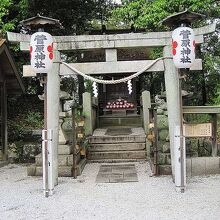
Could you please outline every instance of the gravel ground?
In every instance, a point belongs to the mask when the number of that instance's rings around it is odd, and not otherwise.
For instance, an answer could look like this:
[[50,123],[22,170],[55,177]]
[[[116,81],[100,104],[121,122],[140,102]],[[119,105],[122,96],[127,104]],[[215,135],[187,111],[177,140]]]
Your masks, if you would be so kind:
[[195,177],[189,179],[186,193],[182,194],[175,192],[174,185],[170,176],[149,177],[150,171],[147,163],[136,163],[136,170],[137,168],[139,182],[127,183],[95,183],[95,179],[99,169],[100,164],[87,164],[83,173],[77,180],[70,178],[59,178],[59,185],[56,187],[54,196],[47,198],[43,198],[42,187],[42,179],[39,177],[27,177],[26,172],[26,167],[21,165],[9,165],[0,169],[0,220],[11,219],[15,220],[26,219],[71,219],[78,220],[85,219],[89,220],[94,219],[110,220],[149,219],[199,219],[197,220],[207,219],[211,220],[216,219],[220,219],[220,175],[215,175],[207,177]]

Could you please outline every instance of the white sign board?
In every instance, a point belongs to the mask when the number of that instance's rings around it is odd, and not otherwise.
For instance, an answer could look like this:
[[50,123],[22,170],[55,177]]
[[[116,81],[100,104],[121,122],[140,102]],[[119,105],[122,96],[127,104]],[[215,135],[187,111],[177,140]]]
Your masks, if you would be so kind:
[[212,137],[212,123],[203,123],[201,124],[186,124],[184,125],[185,129],[185,133],[184,136],[187,137]]

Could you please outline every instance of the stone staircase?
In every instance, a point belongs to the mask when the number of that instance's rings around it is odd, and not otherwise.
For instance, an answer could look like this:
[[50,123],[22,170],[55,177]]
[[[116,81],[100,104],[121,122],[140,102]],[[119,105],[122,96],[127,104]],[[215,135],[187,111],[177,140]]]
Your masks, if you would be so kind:
[[[141,127],[137,128],[130,128],[116,127],[111,129],[112,135],[110,131],[108,134],[108,128],[100,128],[95,130],[93,135],[89,139],[89,145],[87,153],[87,158],[88,162],[132,162],[146,159],[146,151],[145,149],[146,137],[142,128]],[[131,132],[127,135],[126,132],[122,132],[125,128],[127,132],[129,128]]]
[[99,116],[99,127],[104,127],[102,128],[109,127],[113,127],[111,126],[118,127],[124,126],[135,127],[141,127],[142,125],[142,123],[140,115],[132,114],[128,115],[105,115]]
[[[69,145],[59,145],[58,148],[58,176],[67,177],[71,177],[72,175],[73,156],[72,151],[72,147]],[[40,154],[35,157],[35,164],[28,167],[28,176],[42,176],[42,154]],[[81,160],[80,162],[80,155],[78,152],[77,161],[77,165],[78,163],[77,170],[77,175],[80,175],[82,171],[82,166],[83,168],[86,162],[85,160]]]

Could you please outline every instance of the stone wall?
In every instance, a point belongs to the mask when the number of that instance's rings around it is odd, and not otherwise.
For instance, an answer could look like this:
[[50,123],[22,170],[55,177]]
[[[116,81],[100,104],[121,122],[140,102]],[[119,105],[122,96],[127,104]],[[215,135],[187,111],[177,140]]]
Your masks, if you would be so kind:
[[41,130],[43,126],[43,101],[39,99],[37,95],[31,95],[25,94],[14,98],[16,97],[9,97],[8,102],[8,156],[9,162],[34,162],[35,156],[41,152]]
[[9,144],[8,149],[8,159],[11,163],[15,162],[30,163],[35,161],[35,156],[39,154],[40,153],[42,148],[41,143],[41,130],[35,130],[26,134],[24,139],[22,140],[15,141]]
[[218,157],[192,157],[186,159],[186,173],[188,177],[201,175],[220,174],[220,158]]
[[92,135],[92,134],[98,123],[97,120],[98,117],[97,116],[98,111],[97,110],[98,106],[98,102],[97,98],[91,96],[91,93],[86,92],[84,93],[83,94],[83,113],[85,116],[85,135]]
[[[219,169],[219,157],[212,157],[212,142],[211,138],[186,138],[186,148],[187,166],[187,170],[188,176],[205,174],[218,173],[220,173],[215,171]],[[168,116],[166,108],[162,108],[158,105],[157,114],[157,122],[158,138],[157,151],[157,155],[158,175],[167,175],[172,174],[171,165],[171,157],[170,150],[169,135],[168,120]],[[151,155],[153,156],[153,147],[151,143]],[[219,156],[219,151],[218,154]]]
[[186,140],[186,156],[189,157],[207,157],[212,155],[212,141],[210,139],[206,138],[189,138],[187,139]]
[[159,108],[158,110],[157,108],[157,119],[158,139],[158,143],[157,148],[158,152],[157,153],[158,173],[162,175],[167,175],[171,174],[171,155],[170,150],[169,135],[168,120],[167,111]]

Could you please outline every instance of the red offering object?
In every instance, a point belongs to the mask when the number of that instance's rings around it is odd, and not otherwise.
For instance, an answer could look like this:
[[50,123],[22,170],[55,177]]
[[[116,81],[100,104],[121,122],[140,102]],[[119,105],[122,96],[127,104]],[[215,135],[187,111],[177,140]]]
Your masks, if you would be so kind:
[[136,107],[134,106],[136,105],[132,103],[127,100],[125,100],[120,98],[118,99],[114,100],[116,101],[107,102],[106,109],[128,109]]

